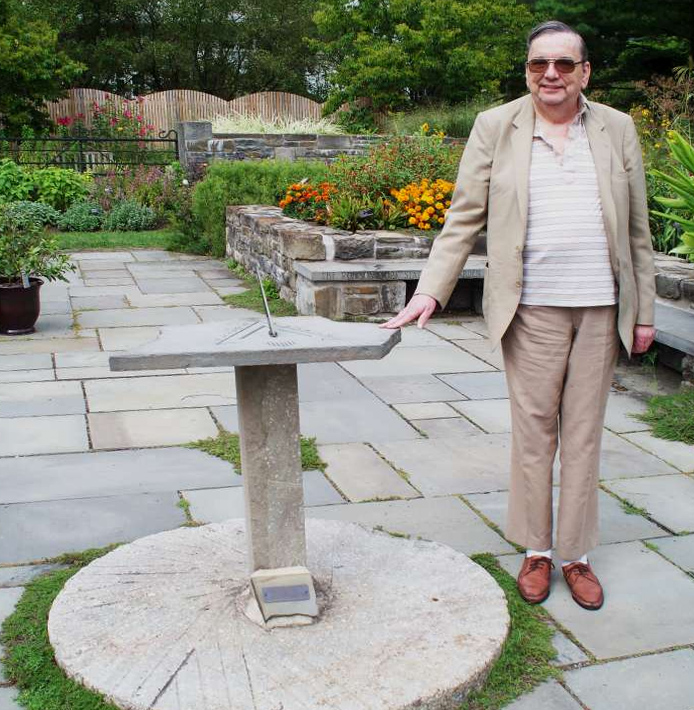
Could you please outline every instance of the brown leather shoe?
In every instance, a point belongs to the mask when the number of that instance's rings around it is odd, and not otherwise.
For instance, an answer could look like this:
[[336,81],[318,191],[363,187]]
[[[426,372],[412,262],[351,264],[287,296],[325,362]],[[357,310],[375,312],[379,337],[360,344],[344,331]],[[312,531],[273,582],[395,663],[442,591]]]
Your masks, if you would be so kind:
[[576,562],[562,567],[563,574],[571,592],[574,601],[582,607],[589,610],[596,610],[601,608],[604,602],[604,594],[600,582],[592,570],[589,564],[585,564],[581,562]]
[[530,556],[525,558],[517,579],[517,586],[520,594],[524,600],[531,604],[536,604],[542,602],[548,598],[550,591],[550,585],[551,571],[554,566],[550,558],[539,555]]

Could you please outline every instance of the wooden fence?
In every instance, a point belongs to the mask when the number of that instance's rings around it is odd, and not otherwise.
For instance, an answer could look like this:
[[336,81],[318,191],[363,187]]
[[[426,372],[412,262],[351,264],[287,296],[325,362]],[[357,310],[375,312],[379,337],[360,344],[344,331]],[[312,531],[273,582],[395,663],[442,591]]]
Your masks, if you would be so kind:
[[[269,120],[278,117],[288,120],[320,119],[322,111],[322,104],[294,94],[282,92],[261,92],[227,101],[209,94],[192,90],[170,90],[146,95],[140,105],[132,100],[133,111],[143,116],[144,123],[155,125],[156,131],[170,131],[179,121],[211,120],[217,115],[235,112],[264,118]],[[47,104],[49,115],[54,122],[63,117],[74,117],[83,113],[86,127],[91,127],[92,109],[95,102],[102,104],[110,98],[118,104],[124,103],[126,98],[96,89],[72,88],[67,98]]]

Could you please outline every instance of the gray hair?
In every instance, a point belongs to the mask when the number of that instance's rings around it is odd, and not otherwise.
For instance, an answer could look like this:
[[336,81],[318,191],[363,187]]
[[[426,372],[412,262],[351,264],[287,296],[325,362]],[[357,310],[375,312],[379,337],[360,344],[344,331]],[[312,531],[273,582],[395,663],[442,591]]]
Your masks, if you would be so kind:
[[534,27],[527,36],[527,51],[529,52],[532,42],[538,37],[547,33],[567,33],[573,35],[578,38],[580,51],[581,61],[585,63],[588,59],[588,50],[584,39],[578,32],[568,25],[562,22],[555,20],[551,20],[542,23]]

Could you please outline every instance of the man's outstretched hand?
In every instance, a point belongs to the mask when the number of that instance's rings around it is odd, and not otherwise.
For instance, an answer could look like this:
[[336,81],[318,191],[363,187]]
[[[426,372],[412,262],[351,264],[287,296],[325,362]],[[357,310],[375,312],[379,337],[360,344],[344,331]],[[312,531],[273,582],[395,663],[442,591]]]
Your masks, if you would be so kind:
[[412,297],[407,305],[398,314],[379,327],[392,329],[398,328],[416,319],[418,328],[423,328],[435,310],[438,304],[434,298],[425,294],[417,294]]

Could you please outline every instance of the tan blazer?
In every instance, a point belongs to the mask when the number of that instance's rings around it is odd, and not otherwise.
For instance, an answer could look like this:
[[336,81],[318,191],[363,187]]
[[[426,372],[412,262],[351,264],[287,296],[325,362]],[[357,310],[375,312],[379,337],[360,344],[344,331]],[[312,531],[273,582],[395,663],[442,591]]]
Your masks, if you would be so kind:
[[[451,205],[441,234],[435,239],[428,262],[421,275],[416,292],[430,295],[445,307],[480,230],[486,226],[488,262],[485,272],[483,307],[492,346],[497,346],[515,314],[521,295],[523,272],[523,257],[528,207],[528,184],[535,115],[532,97],[528,95],[478,115],[462,157]],[[634,324],[653,325],[655,290],[653,256],[648,220],[645,183],[639,140],[631,117],[601,104],[586,101],[585,125],[596,169],[611,262],[619,290],[618,331],[627,352],[631,353]]]

